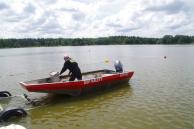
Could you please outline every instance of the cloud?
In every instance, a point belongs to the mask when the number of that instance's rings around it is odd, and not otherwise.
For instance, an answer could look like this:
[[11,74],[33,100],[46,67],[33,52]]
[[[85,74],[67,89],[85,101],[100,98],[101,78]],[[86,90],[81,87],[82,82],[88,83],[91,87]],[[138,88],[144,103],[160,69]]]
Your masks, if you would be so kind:
[[27,13],[34,13],[36,9],[32,4],[28,4],[24,9],[24,12]]
[[122,25],[115,23],[107,23],[106,25],[110,27],[117,28],[121,28],[122,26]]
[[74,1],[87,4],[92,3],[92,1],[90,0],[72,0]]
[[73,8],[62,8],[58,11],[67,12],[73,12],[71,13],[76,12],[77,12],[77,10]]
[[81,12],[77,12],[73,14],[72,17],[75,21],[81,21],[83,18],[84,20],[85,14]]
[[33,38],[42,37],[67,37],[65,38],[74,37],[98,37],[116,35],[131,35],[149,37],[160,37],[166,34],[188,34],[192,35],[194,32],[194,15],[194,0],[143,0],[95,0],[48,0],[28,0],[30,1],[22,0],[18,1],[12,0],[9,1],[3,0],[0,4],[0,22],[1,26],[0,31],[0,37],[10,38],[35,37]]
[[156,11],[161,12],[165,12],[169,14],[177,13],[185,8],[183,8],[184,6],[184,2],[179,0],[175,0],[177,1],[172,1],[168,3],[160,4],[162,5],[151,6],[145,9],[145,11],[153,11],[158,12]]
[[3,10],[9,8],[5,3],[0,3],[0,10]]

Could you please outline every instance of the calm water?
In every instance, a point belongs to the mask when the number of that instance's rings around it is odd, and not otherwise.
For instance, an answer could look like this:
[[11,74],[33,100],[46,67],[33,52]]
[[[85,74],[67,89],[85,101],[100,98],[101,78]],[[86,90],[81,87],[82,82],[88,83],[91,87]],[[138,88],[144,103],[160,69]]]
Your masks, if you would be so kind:
[[[63,57],[64,53],[69,53],[78,62],[83,72],[86,71],[106,68],[113,69],[112,61],[117,59],[121,60],[124,65],[124,69],[135,71],[134,75],[128,84],[121,85],[120,89],[114,89],[78,97],[53,96],[49,96],[46,94],[28,93],[31,98],[36,99],[42,102],[42,106],[36,107],[32,107],[29,105],[25,105],[26,101],[21,98],[16,98],[9,100],[0,101],[1,104],[4,108],[12,106],[19,106],[32,109],[28,111],[28,117],[17,120],[13,120],[9,123],[1,123],[0,126],[12,123],[20,124],[30,129],[36,129],[40,128],[45,129],[100,129],[194,129],[194,46],[190,45],[144,45],[122,46],[94,46],[72,47],[27,48],[7,49],[0,49],[0,90],[7,90],[15,95],[27,93],[24,89],[21,88],[18,82],[23,81],[47,77],[51,71],[60,71],[63,64]],[[104,62],[107,58],[110,62],[108,64]],[[166,60],[163,56],[167,56]]]

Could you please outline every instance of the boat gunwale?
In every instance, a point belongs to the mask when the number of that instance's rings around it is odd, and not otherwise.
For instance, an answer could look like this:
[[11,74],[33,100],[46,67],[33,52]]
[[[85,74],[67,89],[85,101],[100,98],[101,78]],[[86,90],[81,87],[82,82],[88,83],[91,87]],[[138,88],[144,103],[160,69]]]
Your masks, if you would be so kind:
[[[25,85],[28,84],[26,85],[30,84],[28,85],[33,85],[46,84],[52,84],[61,83],[65,83],[63,82],[49,83],[44,83],[34,84],[29,82],[31,82],[40,80],[52,78],[50,77],[46,77],[48,78],[34,79],[36,80],[24,81],[18,83]],[[102,72],[108,69],[104,69],[102,70],[98,70],[86,72],[82,73],[82,76],[87,74],[99,72]],[[65,81],[68,82],[73,82],[84,81],[82,80],[77,80],[73,81]],[[62,75],[59,77],[66,78],[64,77],[69,77],[69,75]],[[108,70],[111,71],[113,70]],[[85,80],[87,80],[86,78]]]
[[[104,78],[112,76],[115,76],[119,74],[119,75],[128,73],[132,73],[130,72],[135,73],[132,71],[125,71],[121,73],[116,72],[111,70],[107,70],[110,71],[115,72],[114,74],[110,74],[110,76],[104,76],[93,78],[91,78],[83,80],[78,80],[72,81],[60,82],[46,83],[40,83],[36,84],[23,82],[19,82],[24,88],[25,86],[25,89],[30,86],[37,86],[46,85],[61,84],[66,83],[64,84],[79,83],[83,82],[84,83],[85,81],[89,81],[95,79]],[[99,70],[93,71],[82,73],[84,76],[84,74],[88,74],[98,72],[102,72],[108,69],[103,69],[105,70]],[[37,81],[35,80],[30,80],[32,81],[28,81],[26,82]],[[68,77],[68,75],[64,75],[64,77]],[[45,78],[41,78],[43,79],[47,79]],[[37,80],[41,80],[41,79],[37,79]]]

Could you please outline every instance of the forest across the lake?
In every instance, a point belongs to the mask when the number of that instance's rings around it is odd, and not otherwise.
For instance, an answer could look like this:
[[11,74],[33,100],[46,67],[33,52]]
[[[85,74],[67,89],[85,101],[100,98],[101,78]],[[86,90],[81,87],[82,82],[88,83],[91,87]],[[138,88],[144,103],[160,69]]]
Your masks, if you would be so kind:
[[111,36],[107,37],[89,38],[25,38],[19,39],[15,38],[5,39],[0,39],[0,48],[12,48],[27,47],[31,47],[50,46],[74,46],[93,45],[124,45],[143,44],[193,44],[194,42],[194,36],[180,35],[176,35],[174,36],[170,35],[166,35],[161,38],[152,38],[133,36]]

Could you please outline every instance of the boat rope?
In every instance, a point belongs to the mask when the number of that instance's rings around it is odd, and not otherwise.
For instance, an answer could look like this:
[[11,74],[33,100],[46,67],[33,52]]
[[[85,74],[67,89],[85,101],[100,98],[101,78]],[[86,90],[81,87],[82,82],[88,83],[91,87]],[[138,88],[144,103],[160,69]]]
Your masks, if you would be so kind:
[[[18,106],[21,108],[25,110],[25,111],[29,111],[34,109],[39,108],[43,106],[39,101],[34,101],[29,98],[26,94],[22,94],[24,95],[17,95],[6,97],[0,98],[0,100],[7,99],[11,99],[17,97],[19,97],[25,100],[27,100],[28,103],[25,103],[24,106]],[[4,110],[4,109],[0,103],[0,112]],[[33,107],[26,107],[26,105],[30,105]]]

